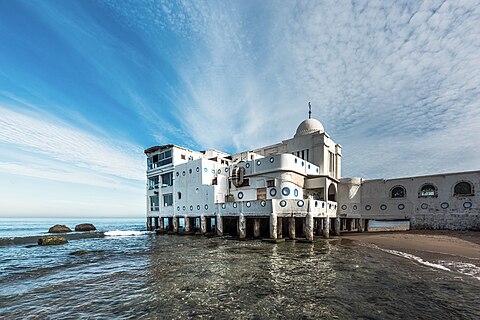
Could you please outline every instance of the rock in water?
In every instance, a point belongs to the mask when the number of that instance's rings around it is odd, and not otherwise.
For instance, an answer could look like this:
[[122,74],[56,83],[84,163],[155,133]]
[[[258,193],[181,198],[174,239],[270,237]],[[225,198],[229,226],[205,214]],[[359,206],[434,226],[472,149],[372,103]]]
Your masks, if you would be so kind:
[[93,224],[87,223],[83,223],[85,224],[79,224],[75,226],[75,231],[95,231],[96,229],[96,228]]
[[49,245],[57,245],[64,244],[68,242],[65,238],[57,236],[45,236],[38,239],[38,245],[44,246]]
[[56,225],[52,227],[51,227],[48,232],[51,233],[61,233],[72,232],[72,230],[68,227],[64,225]]

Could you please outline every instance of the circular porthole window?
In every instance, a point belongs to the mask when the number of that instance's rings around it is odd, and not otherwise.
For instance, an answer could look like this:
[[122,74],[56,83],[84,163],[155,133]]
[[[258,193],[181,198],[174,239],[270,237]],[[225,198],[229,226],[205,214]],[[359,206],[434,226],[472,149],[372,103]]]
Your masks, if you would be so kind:
[[184,170],[182,173],[182,176],[185,176],[186,174],[186,172]]
[[342,210],[346,210],[347,209],[347,205],[342,205],[341,208]]
[[229,172],[229,168],[227,166],[225,169],[226,174],[227,173]]
[[186,206],[184,206],[182,208],[184,212],[186,210]]
[[282,193],[284,196],[288,196],[290,193],[290,189],[288,187],[284,187],[283,189],[282,187]]
[[298,207],[303,207],[304,205],[304,201],[303,200],[299,200],[297,203]]
[[233,204],[234,209],[235,208],[237,208],[237,203],[235,201]]
[[387,208],[388,207],[384,204],[383,203],[380,207],[381,210],[386,210]]
[[259,160],[256,161],[257,166],[260,166],[261,165],[261,161]]
[[208,205],[206,203],[204,207],[207,211],[208,209]]
[[189,174],[192,174],[192,169],[189,169]]
[[215,170],[213,169],[211,170],[212,174],[215,174]]
[[200,210],[201,206],[199,205],[197,205],[197,210]]
[[193,211],[193,206],[190,206],[190,211]]
[[207,168],[204,168],[204,171],[205,173],[209,171],[208,170]]
[[180,206],[177,206],[177,211],[180,211]]
[[472,203],[470,202],[464,202],[463,205],[464,208],[467,209],[471,208],[472,207]]
[[247,168],[251,167],[250,166],[250,163],[246,163],[245,166]]
[[271,188],[273,189],[270,189],[269,194],[270,192],[270,196],[275,197],[277,193],[277,190],[275,188]]
[[222,208],[225,209],[226,208],[226,204],[222,204]]
[[441,208],[446,209],[450,206],[449,205],[447,202],[442,202],[441,204]]
[[262,200],[261,203],[260,203],[262,207],[265,207],[266,205],[266,201],[264,200]]
[[371,206],[370,205],[366,205],[365,208],[365,210],[370,211],[371,210]]
[[247,207],[250,207],[251,205],[250,201],[247,201],[246,204]]
[[273,163],[274,161],[274,157],[270,157],[270,160],[269,158],[270,163]]
[[421,205],[421,209],[427,209],[428,208],[428,204],[426,203],[422,203]]
[[353,210],[357,210],[358,209],[357,205],[353,205]]
[[244,195],[243,192],[239,192],[238,194],[238,198],[241,199],[243,199]]
[[295,189],[294,192],[294,196],[297,197],[298,197],[298,193],[299,194],[297,189]]
[[179,176],[179,172],[176,172],[176,176],[178,177]]
[[399,210],[404,210],[405,209],[405,205],[403,204],[399,204],[398,207]]
[[221,173],[221,169],[218,169],[217,172],[219,175]]
[[280,205],[281,207],[285,207],[287,204],[288,203],[284,200],[282,200],[281,202],[280,200]]
[[199,172],[200,170],[200,168],[198,167],[196,167],[196,172]]

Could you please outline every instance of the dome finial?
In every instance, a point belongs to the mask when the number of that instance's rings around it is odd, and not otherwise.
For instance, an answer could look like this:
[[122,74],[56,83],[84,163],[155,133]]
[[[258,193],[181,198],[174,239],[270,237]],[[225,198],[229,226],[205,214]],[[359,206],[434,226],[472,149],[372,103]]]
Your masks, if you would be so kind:
[[308,102],[309,110],[309,114],[308,119],[311,119],[311,104],[312,103]]

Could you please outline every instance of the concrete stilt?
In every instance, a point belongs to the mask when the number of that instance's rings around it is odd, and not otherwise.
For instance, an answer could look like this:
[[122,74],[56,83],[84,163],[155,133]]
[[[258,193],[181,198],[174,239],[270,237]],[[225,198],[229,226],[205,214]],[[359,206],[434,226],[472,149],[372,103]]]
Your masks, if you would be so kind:
[[240,239],[245,239],[246,237],[246,220],[244,215],[242,214],[240,214],[238,221],[238,234]]
[[254,223],[253,230],[254,236],[255,238],[259,238],[261,234],[260,233],[260,218],[254,218]]
[[283,218],[279,217],[281,218],[277,218],[277,238],[281,239],[282,237],[283,239]]
[[334,224],[334,235],[336,236],[340,236],[340,219],[338,216],[336,219],[335,217]]
[[186,232],[190,232],[191,230],[191,218],[190,218],[186,216],[184,218],[185,223],[184,230]]
[[361,218],[359,218],[358,228],[358,232],[363,232],[364,230],[364,220]]
[[270,238],[273,239],[277,239],[277,217],[276,213],[271,213],[270,218]]
[[330,219],[329,217],[325,217],[323,223],[323,237],[327,239],[330,237]]
[[311,241],[314,240],[314,223],[313,216],[311,213],[307,213],[305,220],[305,235],[306,239]]
[[173,232],[177,233],[179,229],[179,218],[176,216],[174,216],[172,220],[172,222]]
[[152,219],[153,218],[149,217],[147,219],[147,231],[151,231],[152,229]]
[[159,220],[159,228],[162,232],[163,230],[164,232],[165,228],[164,218],[160,217]]
[[205,234],[207,231],[207,220],[205,216],[203,215],[201,215],[200,220],[200,230],[202,234]]
[[222,217],[219,215],[217,215],[216,220],[216,228],[217,236],[223,236],[223,224]]
[[154,228],[156,231],[159,227],[159,217],[154,217]]
[[352,231],[354,228],[354,219],[348,219],[348,220],[347,224],[348,223],[347,227],[348,231]]
[[320,236],[323,234],[323,220],[324,219],[320,218],[315,219],[317,220],[317,235]]
[[296,235],[295,217],[289,217],[289,238],[291,239],[295,239]]

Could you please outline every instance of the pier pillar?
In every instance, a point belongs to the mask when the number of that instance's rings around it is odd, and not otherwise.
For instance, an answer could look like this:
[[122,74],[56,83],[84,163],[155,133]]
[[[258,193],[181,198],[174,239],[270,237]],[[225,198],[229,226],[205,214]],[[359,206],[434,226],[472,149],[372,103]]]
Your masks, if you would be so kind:
[[311,241],[314,240],[314,223],[313,216],[310,212],[308,213],[307,214],[305,220],[305,233],[306,239]]
[[336,236],[340,236],[340,228],[341,222],[339,217],[337,217],[336,219],[335,217],[334,224],[334,235]]
[[217,236],[223,236],[223,223],[221,215],[220,214],[216,216],[216,228]]
[[320,218],[315,219],[317,220],[317,236],[322,236],[323,232],[323,220],[324,219]]
[[358,221],[358,232],[363,232],[364,230],[364,220],[361,218],[359,218]]
[[282,217],[278,218],[277,216],[277,238],[281,239],[282,237],[283,239],[283,219]]
[[354,228],[354,219],[348,219],[348,220],[347,224],[348,223],[347,227],[348,231],[352,231]]
[[260,218],[254,218],[254,223],[253,230],[254,236],[255,238],[259,238],[261,234],[260,231]]
[[295,239],[296,235],[295,217],[290,217],[288,218],[289,222],[289,238],[291,239]]
[[154,228],[156,231],[159,227],[159,217],[154,217]]
[[276,213],[271,213],[270,218],[270,238],[273,239],[277,239],[277,217]]
[[238,234],[240,239],[245,239],[246,237],[246,220],[244,215],[242,214],[239,215],[238,224]]
[[164,232],[165,228],[164,218],[160,217],[159,220],[159,228],[162,232],[163,230]]
[[191,230],[191,218],[190,218],[186,216],[184,218],[185,223],[184,230],[186,232],[190,232]]
[[201,215],[200,220],[200,228],[201,234],[205,234],[207,231],[207,218],[203,215]]
[[327,239],[330,237],[330,219],[329,217],[325,217],[323,223],[323,236],[326,240]]
[[152,219],[151,217],[147,217],[147,231],[151,231],[152,229]]
[[172,219],[172,222],[173,232],[178,233],[179,225],[179,218],[176,216],[175,215]]

